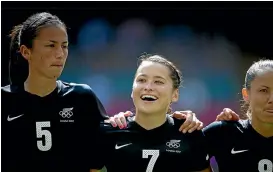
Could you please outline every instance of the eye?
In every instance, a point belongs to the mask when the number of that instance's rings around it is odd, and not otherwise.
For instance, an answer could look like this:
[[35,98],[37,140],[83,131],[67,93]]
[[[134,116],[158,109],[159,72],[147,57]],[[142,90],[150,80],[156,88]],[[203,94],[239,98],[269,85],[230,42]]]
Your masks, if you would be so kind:
[[138,80],[137,78],[137,82],[138,82],[142,83],[146,81],[144,78],[139,78]]
[[[46,45],[46,47],[48,47],[52,48],[56,47],[55,44],[49,44],[51,45]],[[62,45],[62,48],[67,49],[68,49],[68,45]]]
[[265,93],[269,92],[266,90],[268,89],[263,88],[265,89],[261,89],[258,91]]
[[68,47],[68,45],[62,45],[62,49],[63,48],[67,49]]
[[52,47],[52,48],[56,46],[53,44],[49,44],[51,45],[46,45],[46,47]]
[[159,80],[156,80],[155,83],[158,84],[163,84],[165,83]]

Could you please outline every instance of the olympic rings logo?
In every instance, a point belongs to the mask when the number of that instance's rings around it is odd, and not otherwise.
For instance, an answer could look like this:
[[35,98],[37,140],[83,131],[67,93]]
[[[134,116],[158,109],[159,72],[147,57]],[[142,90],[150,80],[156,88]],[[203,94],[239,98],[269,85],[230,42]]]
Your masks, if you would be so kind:
[[73,114],[72,109],[70,110],[64,109],[64,110],[59,112],[59,116],[60,115],[64,118],[70,118]]
[[166,147],[167,146],[170,148],[179,148],[180,146],[180,142],[179,144],[180,140],[171,140],[171,141],[166,143]]

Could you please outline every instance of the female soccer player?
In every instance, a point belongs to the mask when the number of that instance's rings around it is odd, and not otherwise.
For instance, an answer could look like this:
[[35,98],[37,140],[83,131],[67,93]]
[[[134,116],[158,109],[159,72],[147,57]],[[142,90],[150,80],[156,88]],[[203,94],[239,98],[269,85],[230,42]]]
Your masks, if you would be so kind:
[[[93,144],[100,122],[108,118],[103,106],[90,87],[84,84],[67,83],[57,80],[61,74],[65,64],[68,53],[68,38],[65,24],[59,18],[48,13],[39,13],[29,17],[24,23],[15,27],[11,34],[10,57],[10,78],[11,84],[1,88],[2,98],[2,148],[3,172],[26,171],[56,171],[60,172],[79,171],[89,171],[90,164],[88,156],[93,154],[89,151]],[[187,119],[192,120],[192,114],[188,114]]]
[[211,171],[209,164],[209,156],[205,147],[206,146],[202,131],[196,131],[192,133],[183,134],[177,130],[181,124],[175,122],[174,119],[167,115],[170,104],[177,101],[179,97],[179,87],[181,83],[181,78],[180,71],[169,61],[158,55],[147,55],[142,58],[135,75],[131,97],[132,97],[136,111],[135,117],[128,123],[128,127],[122,130],[116,129],[105,123],[101,125],[101,140],[93,152],[97,151],[95,158],[98,160],[97,165],[93,167],[93,171],[98,171],[94,169],[100,169],[105,165],[108,172],[146,172],[181,172],[198,171],[207,172]]
[[240,172],[244,171],[251,172],[273,172],[273,60],[260,60],[252,65],[246,73],[245,82],[245,86],[242,90],[242,94],[245,102],[249,107],[247,113],[249,120],[243,120],[228,122],[225,121],[215,122],[206,127],[204,130],[205,135],[208,141],[210,155],[215,157],[219,167],[219,172]]
[[85,159],[89,154],[89,149],[100,121],[107,118],[104,108],[89,86],[80,84],[65,83],[56,79],[61,75],[68,55],[68,38],[65,24],[59,18],[48,13],[39,13],[29,17],[25,22],[20,25],[15,27],[11,34],[10,58],[10,76],[12,84],[2,88],[2,117],[3,133],[2,131],[3,171],[18,171],[88,171],[90,163]]

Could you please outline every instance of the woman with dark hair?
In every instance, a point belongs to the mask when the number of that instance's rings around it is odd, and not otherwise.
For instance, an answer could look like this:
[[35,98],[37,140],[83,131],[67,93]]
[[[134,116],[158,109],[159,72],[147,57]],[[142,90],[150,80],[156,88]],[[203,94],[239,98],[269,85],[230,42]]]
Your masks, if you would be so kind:
[[[2,98],[2,163],[4,172],[33,171],[76,172],[89,171],[92,162],[90,149],[96,139],[97,132],[100,122],[109,119],[102,104],[90,87],[85,84],[68,83],[58,80],[63,70],[68,54],[68,38],[65,24],[56,16],[44,12],[32,15],[24,22],[13,29],[11,34],[10,55],[10,85],[1,88]],[[193,114],[189,113],[185,117],[189,123],[183,126],[187,129],[196,129],[200,124]],[[116,126],[124,124],[126,113],[120,113],[118,117],[112,118],[112,125]]]
[[[244,120],[232,121],[220,121],[212,123],[203,130],[208,142],[209,150],[211,156],[215,156],[220,172],[273,172],[273,60],[261,60],[254,63],[247,71],[245,79],[245,85],[242,91],[243,98],[248,108],[247,113],[248,119]],[[223,113],[217,118],[220,120],[230,119]],[[237,117],[230,109],[226,109],[227,113],[232,114],[231,116]]]
[[122,130],[116,129],[106,123],[102,124],[100,128],[100,140],[94,150],[97,163],[95,161],[91,171],[96,172],[104,166],[106,167],[108,172],[182,172],[190,172],[194,171],[207,172],[211,172],[209,161],[209,156],[206,147],[205,138],[202,131],[196,131],[184,134],[178,131],[181,122],[167,115],[170,111],[170,105],[174,102],[178,101],[179,97],[179,88],[182,82],[181,73],[173,63],[160,55],[150,55],[148,54],[141,57],[134,79],[131,96],[136,110],[135,117],[130,120],[127,127]]
[[89,155],[89,148],[95,138],[96,130],[101,120],[108,119],[104,108],[99,100],[88,85],[69,83],[57,80],[63,70],[68,54],[68,38],[65,24],[56,16],[46,13],[38,13],[31,16],[22,24],[14,27],[11,34],[10,57],[10,85],[1,88],[2,94],[2,122],[3,130],[2,135],[3,167],[3,171],[88,171],[90,163],[85,157]]

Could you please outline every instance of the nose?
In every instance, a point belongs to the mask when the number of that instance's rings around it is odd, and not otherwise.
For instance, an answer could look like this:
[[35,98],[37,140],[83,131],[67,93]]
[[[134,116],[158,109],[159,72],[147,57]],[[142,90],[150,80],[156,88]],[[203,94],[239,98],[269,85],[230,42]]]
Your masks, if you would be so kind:
[[152,91],[153,89],[153,83],[151,82],[147,82],[145,85],[144,90],[147,91]]
[[273,91],[270,95],[268,103],[271,104],[273,104]]

